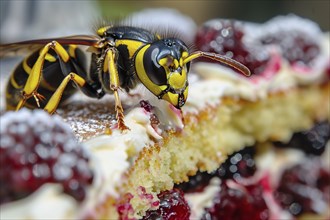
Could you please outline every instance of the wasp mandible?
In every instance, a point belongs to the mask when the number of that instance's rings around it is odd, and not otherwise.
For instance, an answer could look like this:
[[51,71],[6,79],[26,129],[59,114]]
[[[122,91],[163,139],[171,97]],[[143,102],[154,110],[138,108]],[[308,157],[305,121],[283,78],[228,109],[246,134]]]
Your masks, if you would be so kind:
[[[150,92],[160,99],[164,99],[174,106],[179,109],[185,104],[188,94],[188,74],[191,61],[199,57],[212,59],[230,66],[248,76],[250,72],[248,68],[236,61],[221,55],[199,51],[191,52],[183,41],[174,37],[163,37],[159,34],[139,27],[114,25],[101,27],[97,31],[97,35],[78,35],[60,38],[32,40],[9,44],[0,45],[0,57],[23,50],[34,49],[35,51],[21,62],[12,73],[7,85],[6,96],[6,109],[11,110],[18,110],[24,106],[30,108],[43,108],[51,114],[55,112],[59,104],[72,95],[77,87],[88,97],[100,99],[106,94],[114,94],[117,124],[120,130],[128,129],[124,122],[124,113],[118,92],[121,88],[127,92],[141,82]],[[91,64],[88,72],[86,65],[84,52],[77,45],[89,46],[91,54]]]

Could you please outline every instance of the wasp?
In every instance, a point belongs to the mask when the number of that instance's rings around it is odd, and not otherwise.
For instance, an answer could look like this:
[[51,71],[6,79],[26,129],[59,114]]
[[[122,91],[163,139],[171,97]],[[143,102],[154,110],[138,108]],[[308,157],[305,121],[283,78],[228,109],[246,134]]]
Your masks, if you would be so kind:
[[[143,28],[125,25],[112,25],[99,28],[94,35],[77,35],[59,38],[31,40],[15,43],[0,45],[0,57],[24,50],[35,50],[16,67],[11,75],[6,87],[6,109],[11,110],[19,110],[24,106],[30,108],[42,108],[51,114],[55,112],[59,104],[68,98],[79,88],[86,96],[99,99],[106,94],[114,94],[116,118],[120,131],[128,129],[124,121],[124,113],[118,92],[120,89],[128,92],[141,82],[155,96],[168,102],[179,109],[185,104],[188,94],[188,75],[191,61],[200,57],[211,59],[230,66],[249,76],[250,72],[248,68],[236,61],[218,54],[199,51],[191,51],[183,41],[175,37],[163,37],[159,34]],[[77,46],[88,46],[87,51],[91,53],[91,58],[89,70],[86,64],[86,52]]]

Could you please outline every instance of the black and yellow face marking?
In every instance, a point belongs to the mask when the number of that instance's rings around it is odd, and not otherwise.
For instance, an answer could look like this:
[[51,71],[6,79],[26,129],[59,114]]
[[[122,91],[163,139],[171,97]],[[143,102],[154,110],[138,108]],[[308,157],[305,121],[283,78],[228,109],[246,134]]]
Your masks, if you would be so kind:
[[188,93],[188,80],[187,76],[189,69],[189,63],[184,63],[184,59],[188,57],[189,53],[187,47],[181,40],[173,38],[168,38],[159,40],[151,44],[148,44],[142,47],[137,53],[135,60],[135,67],[137,75],[141,82],[155,95],[159,98],[167,101],[178,108],[182,107],[186,101]]

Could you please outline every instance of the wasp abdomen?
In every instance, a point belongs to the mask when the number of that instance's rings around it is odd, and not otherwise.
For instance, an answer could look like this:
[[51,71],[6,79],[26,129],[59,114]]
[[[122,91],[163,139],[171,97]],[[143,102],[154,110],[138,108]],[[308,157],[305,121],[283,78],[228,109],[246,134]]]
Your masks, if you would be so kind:
[[[6,91],[6,110],[15,110],[19,102],[22,98],[22,93],[23,89],[32,70],[33,66],[36,62],[39,56],[40,51],[38,50],[33,53],[29,56],[24,59],[21,63],[19,63],[11,75],[8,81]],[[65,76],[62,72],[60,63],[58,55],[53,51],[49,51],[46,56],[42,71],[42,75],[41,79],[40,84],[37,90],[37,93],[43,96],[45,100],[41,100],[40,105],[43,109],[54,92],[58,87],[63,80]],[[75,64],[81,68],[84,68],[83,62],[84,60],[83,54],[81,50],[75,47],[70,45],[65,47],[69,54],[71,59]],[[61,100],[63,101],[72,95],[75,91],[73,84],[69,84],[66,88]],[[35,99],[32,98],[27,100],[24,106],[28,108],[36,108],[38,107],[37,103]]]

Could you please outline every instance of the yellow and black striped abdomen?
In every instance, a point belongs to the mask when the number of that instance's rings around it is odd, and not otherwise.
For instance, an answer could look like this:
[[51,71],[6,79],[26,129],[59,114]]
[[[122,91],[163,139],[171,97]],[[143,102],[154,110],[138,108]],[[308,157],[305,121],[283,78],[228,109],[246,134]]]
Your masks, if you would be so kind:
[[[25,85],[30,74],[34,64],[38,58],[40,51],[38,50],[27,57],[21,62],[17,66],[11,75],[7,83],[6,94],[6,110],[15,110],[18,104],[22,97],[22,91]],[[42,75],[39,87],[36,91],[40,94],[46,99],[40,102],[40,107],[43,108],[47,103],[49,99],[65,77],[61,69],[59,58],[55,52],[51,50],[46,56],[46,59],[43,66]],[[76,61],[79,56],[81,60],[83,55],[81,51],[73,46],[68,46],[64,48],[69,52],[71,59]],[[72,85],[68,85],[62,98],[62,101],[72,95],[75,89]],[[37,104],[34,98],[30,98],[25,104],[24,106],[28,108],[38,108]]]

